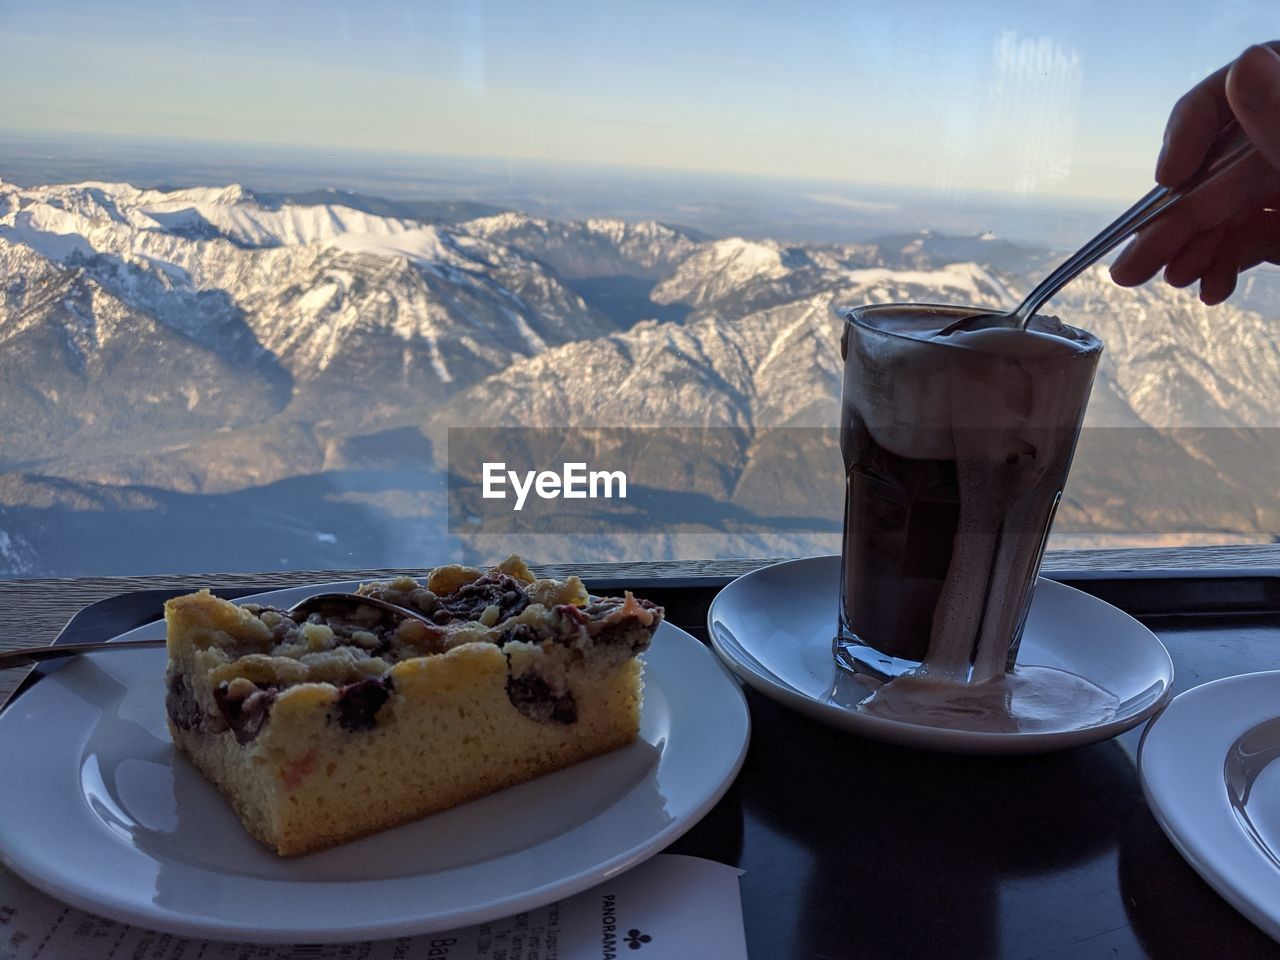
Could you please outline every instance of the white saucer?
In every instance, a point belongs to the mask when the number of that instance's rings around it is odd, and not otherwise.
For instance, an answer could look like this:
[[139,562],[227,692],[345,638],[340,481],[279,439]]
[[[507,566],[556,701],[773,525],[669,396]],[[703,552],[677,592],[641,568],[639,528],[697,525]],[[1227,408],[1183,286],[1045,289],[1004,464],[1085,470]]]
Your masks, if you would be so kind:
[[1117,714],[1107,721],[1071,729],[1029,732],[976,732],[876,716],[859,709],[858,703],[867,697],[867,689],[833,661],[832,648],[838,605],[840,557],[830,556],[788,561],[754,571],[729,584],[713,601],[707,618],[713,646],[735,673],[760,692],[819,721],[864,736],[906,746],[950,752],[985,754],[1027,754],[1061,749],[1110,738],[1148,719],[1170,697],[1173,665],[1160,639],[1130,616],[1092,596],[1042,577],[1038,583],[1019,652],[1018,665],[1050,667],[1084,678],[1118,698]]
[[[186,936],[256,942],[339,942],[405,936],[470,925],[532,909],[591,887],[658,853],[697,822],[717,802],[739,771],[748,743],[749,719],[741,689],[706,647],[688,634],[664,622],[647,654],[640,740],[626,748],[413,823],[309,856],[281,860],[249,837],[224,798],[173,747],[164,723],[164,649],[87,655],[42,680],[0,715],[0,860],[41,890],[83,909],[129,923]],[[354,589],[355,584],[325,584],[245,597],[286,607],[313,593]],[[119,639],[164,637],[162,623],[133,630]]]
[[1280,670],[1226,678],[1200,685],[1177,696],[1146,730],[1139,752],[1139,771],[1146,797],[1155,817],[1176,848],[1209,885],[1268,935],[1280,941],[1280,763],[1273,762],[1280,753]]

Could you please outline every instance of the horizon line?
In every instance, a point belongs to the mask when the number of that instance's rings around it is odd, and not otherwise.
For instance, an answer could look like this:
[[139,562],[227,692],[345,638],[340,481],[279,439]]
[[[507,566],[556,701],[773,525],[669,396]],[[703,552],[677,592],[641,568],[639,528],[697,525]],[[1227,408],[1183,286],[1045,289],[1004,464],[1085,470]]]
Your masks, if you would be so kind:
[[[807,188],[836,186],[871,191],[894,192],[926,198],[944,193],[964,197],[1027,204],[1074,207],[1103,206],[1128,198],[1128,194],[1096,195],[1033,193],[975,187],[941,187],[936,184],[872,181],[849,178],[790,177],[777,174],[643,164],[610,163],[539,156],[436,152],[390,148],[356,147],[329,147],[278,141],[236,140],[147,134],[99,133],[0,126],[0,166],[13,147],[45,140],[81,143],[104,140],[118,146],[193,148],[215,146],[227,151],[263,149],[288,154],[305,154],[339,162],[344,156],[423,161],[460,165],[479,162],[496,169],[517,164],[539,173],[565,167],[602,174],[627,174],[634,180],[686,178],[691,181],[729,178],[739,183],[756,183]],[[218,164],[218,158],[192,157],[198,167]],[[58,158],[90,163],[93,157],[79,156]],[[237,156],[234,161],[253,163],[256,158]],[[332,189],[349,189],[332,182]],[[115,162],[131,159],[117,156]],[[323,159],[313,166],[324,167]],[[298,174],[313,172],[304,168]]]

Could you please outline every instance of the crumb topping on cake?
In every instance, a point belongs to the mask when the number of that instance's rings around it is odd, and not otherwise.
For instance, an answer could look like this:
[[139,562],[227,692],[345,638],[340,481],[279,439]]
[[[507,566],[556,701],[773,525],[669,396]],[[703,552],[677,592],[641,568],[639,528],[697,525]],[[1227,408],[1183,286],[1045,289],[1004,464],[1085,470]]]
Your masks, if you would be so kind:
[[168,697],[173,723],[181,729],[231,730],[242,745],[257,737],[281,693],[303,685],[327,685],[333,701],[331,719],[349,731],[372,728],[382,707],[394,696],[393,667],[406,661],[443,655],[466,644],[489,644],[502,649],[509,663],[508,696],[522,714],[548,722],[571,723],[576,717],[575,700],[563,681],[565,666],[560,658],[542,655],[557,650],[605,664],[620,663],[647,648],[663,609],[626,591],[623,597],[591,597],[579,577],[536,579],[523,560],[514,556],[487,570],[450,564],[430,571],[422,582],[409,576],[361,585],[357,594],[393,604],[428,618],[430,623],[369,604],[353,608],[343,605],[302,616],[280,608],[256,604],[217,606],[213,618],[196,636],[195,663],[207,678],[214,703],[201,707],[181,672],[170,675]]
[[584,650],[600,644],[625,649],[628,656],[646,649],[653,628],[662,616],[661,608],[649,601],[635,598],[628,590],[623,597],[592,597],[579,577],[536,579],[522,559],[514,556],[487,571],[454,565],[438,568],[428,575],[426,588],[410,576],[362,585],[357,592],[423,613],[443,630],[442,646],[445,651],[465,643],[484,642],[503,646],[510,642],[553,642]]

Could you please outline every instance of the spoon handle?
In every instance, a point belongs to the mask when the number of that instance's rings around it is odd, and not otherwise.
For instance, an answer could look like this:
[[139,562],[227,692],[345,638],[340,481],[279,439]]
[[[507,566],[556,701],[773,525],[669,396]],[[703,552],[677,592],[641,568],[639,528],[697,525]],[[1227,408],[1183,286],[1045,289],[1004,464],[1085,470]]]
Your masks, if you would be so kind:
[[1216,136],[1201,167],[1175,190],[1161,186],[1155,187],[1057,268],[1030,292],[1013,314],[1023,329],[1041,306],[1069,282],[1108,253],[1129,236],[1172,208],[1189,195],[1217,179],[1253,153],[1255,148],[1237,121],[1233,119]]
[[85,653],[107,650],[122,650],[161,647],[167,643],[165,639],[114,642],[94,642],[74,644],[51,645],[13,650],[0,653],[0,669],[4,669],[21,666],[52,659],[75,656]]
[[[0,652],[0,670],[48,660],[69,657],[90,652],[123,650],[165,646],[166,639],[114,642],[106,641],[71,644],[58,644]],[[416,619],[424,622],[433,630],[440,631],[439,627],[423,613],[396,605],[381,599],[346,593],[326,593],[311,596],[294,605],[288,612],[296,618],[306,619],[307,614],[335,606],[345,607],[354,610],[363,606],[373,606],[400,617]]]

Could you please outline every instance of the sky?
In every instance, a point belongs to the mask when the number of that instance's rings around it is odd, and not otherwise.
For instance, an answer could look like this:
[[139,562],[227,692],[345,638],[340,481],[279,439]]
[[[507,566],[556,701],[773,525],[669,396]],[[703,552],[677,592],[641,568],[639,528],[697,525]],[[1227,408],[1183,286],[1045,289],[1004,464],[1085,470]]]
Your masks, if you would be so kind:
[[42,133],[199,140],[598,164],[913,187],[939,192],[990,191],[1036,197],[1131,198],[1146,192],[1168,109],[1182,92],[1250,44],[1280,36],[1275,0],[895,0],[888,2],[717,0],[514,2],[485,0],[314,2],[20,2],[0,0],[0,29],[7,54],[0,62],[0,128],[10,135]]

